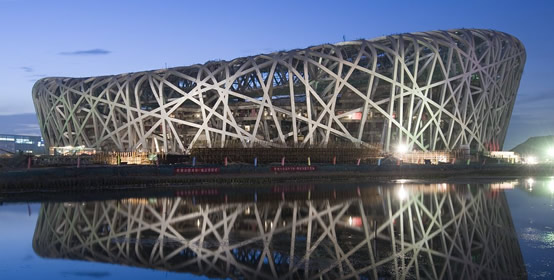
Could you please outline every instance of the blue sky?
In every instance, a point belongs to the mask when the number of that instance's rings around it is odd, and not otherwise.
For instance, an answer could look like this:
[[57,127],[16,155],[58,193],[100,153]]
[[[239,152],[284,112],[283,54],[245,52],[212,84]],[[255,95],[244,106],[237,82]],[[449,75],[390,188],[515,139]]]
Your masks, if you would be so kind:
[[31,98],[31,89],[35,80],[47,76],[88,76],[113,74],[200,63],[216,59],[228,60],[237,57],[342,41],[343,35],[348,40],[377,37],[389,34],[465,27],[494,29],[514,35],[524,43],[528,56],[505,147],[509,148],[531,136],[554,134],[554,118],[549,110],[554,104],[554,86],[551,80],[554,76],[553,32],[554,20],[554,1],[397,1],[393,4],[387,1],[122,1],[56,1],[0,0],[0,116],[35,112]]

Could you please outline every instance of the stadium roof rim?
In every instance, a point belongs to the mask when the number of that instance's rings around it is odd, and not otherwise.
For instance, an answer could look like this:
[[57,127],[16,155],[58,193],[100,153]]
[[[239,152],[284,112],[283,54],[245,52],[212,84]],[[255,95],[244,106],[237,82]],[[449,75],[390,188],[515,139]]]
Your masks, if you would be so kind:
[[518,38],[514,36],[504,32],[492,29],[472,28],[454,28],[455,29],[425,31],[423,32],[412,32],[398,33],[367,39],[361,39],[332,43],[325,43],[304,48],[297,48],[288,50],[278,51],[267,53],[262,53],[254,55],[239,57],[229,60],[211,60],[204,63],[197,63],[189,65],[179,66],[159,69],[155,69],[131,72],[122,73],[110,75],[89,76],[79,77],[71,77],[55,76],[42,78],[36,81],[35,84],[52,79],[71,80],[84,80],[94,78],[121,77],[141,73],[158,73],[170,70],[180,69],[192,67],[206,66],[214,64],[229,63],[236,61],[263,56],[273,56],[279,54],[283,54],[308,50],[319,47],[330,46],[340,46],[357,45],[363,42],[377,42],[385,40],[388,38],[396,36],[423,36],[440,33],[448,33],[448,34],[462,31],[495,33],[510,37],[516,40],[524,50],[524,46]]

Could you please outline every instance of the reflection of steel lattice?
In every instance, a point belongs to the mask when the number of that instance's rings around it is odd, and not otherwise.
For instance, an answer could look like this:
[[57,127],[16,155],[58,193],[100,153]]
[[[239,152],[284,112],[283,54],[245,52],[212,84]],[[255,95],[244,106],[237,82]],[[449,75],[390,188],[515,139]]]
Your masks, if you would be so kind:
[[525,61],[525,49],[517,39],[504,33],[487,30],[463,30],[456,30],[396,35],[370,40],[362,40],[236,59],[229,62],[221,61],[185,67],[93,78],[45,78],[37,82],[33,89],[33,97],[43,135],[48,146],[87,146],[106,150],[183,152],[192,147],[224,147],[235,141],[244,147],[261,146],[326,146],[330,143],[343,142],[378,145],[388,152],[395,144],[404,143],[418,150],[450,150],[465,145],[480,149],[499,149],[503,144]]
[[201,274],[213,277],[272,278],[354,278],[401,277],[461,279],[511,279],[525,276],[525,269],[507,202],[503,193],[493,193],[477,189],[464,191],[426,194],[414,193],[401,200],[396,199],[394,192],[382,189],[383,196],[371,205],[364,204],[359,198],[343,201],[300,201],[269,204],[253,203],[218,205],[195,205],[181,199],[158,199],[155,203],[138,200],[119,202],[114,201],[78,204],[46,203],[41,210],[33,241],[34,251],[45,257],[82,259]]

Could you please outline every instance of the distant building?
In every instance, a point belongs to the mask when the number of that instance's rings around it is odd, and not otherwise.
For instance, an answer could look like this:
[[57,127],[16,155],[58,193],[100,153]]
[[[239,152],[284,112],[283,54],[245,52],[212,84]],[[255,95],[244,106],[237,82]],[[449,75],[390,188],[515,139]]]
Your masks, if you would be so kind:
[[490,153],[490,157],[500,159],[507,161],[511,163],[520,163],[522,159],[521,159],[520,155],[512,151],[493,151],[491,152]]
[[18,153],[31,154],[45,154],[46,151],[43,139],[41,136],[28,136],[18,135],[4,134],[0,134],[0,154],[14,154]]

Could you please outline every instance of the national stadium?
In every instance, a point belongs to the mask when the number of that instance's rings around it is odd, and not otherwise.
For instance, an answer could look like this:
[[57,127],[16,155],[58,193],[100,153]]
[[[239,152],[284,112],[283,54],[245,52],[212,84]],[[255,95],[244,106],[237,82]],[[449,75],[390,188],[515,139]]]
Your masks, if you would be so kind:
[[238,58],[228,61],[213,61],[196,65],[108,76],[78,78],[58,77],[43,78],[34,85],[32,95],[46,147],[82,146],[100,151],[173,153],[184,154],[194,148],[220,148],[229,147],[254,148],[295,148],[352,145],[359,147],[376,147],[386,153],[401,147],[416,151],[451,151],[463,147],[478,151],[500,150],[503,145],[526,58],[524,46],[516,37],[498,31],[475,29],[453,30],[398,34],[373,39],[349,41]]

